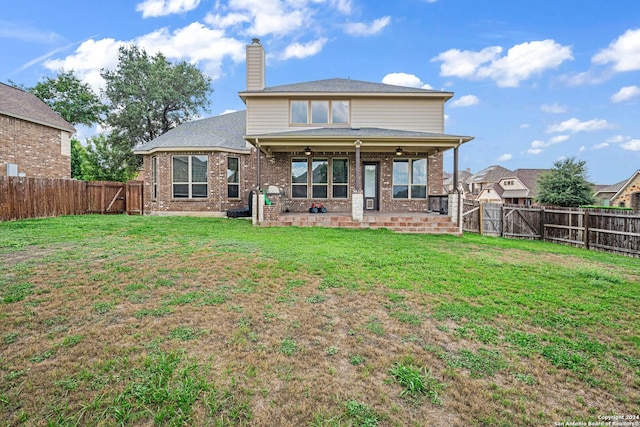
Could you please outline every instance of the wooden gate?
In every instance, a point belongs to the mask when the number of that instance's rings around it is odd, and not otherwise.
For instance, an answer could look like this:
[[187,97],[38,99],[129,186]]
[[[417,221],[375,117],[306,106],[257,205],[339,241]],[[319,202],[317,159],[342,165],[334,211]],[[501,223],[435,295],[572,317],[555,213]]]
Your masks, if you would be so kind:
[[505,205],[503,209],[503,219],[502,224],[504,237],[528,239],[541,239],[543,230],[542,211],[540,208],[534,208],[512,205]]
[[463,231],[467,232],[480,233],[480,214],[479,212],[480,208],[480,203],[472,200],[463,200],[463,211],[462,215],[463,227]]
[[126,213],[130,215],[143,215],[143,181],[130,181],[126,183]]
[[502,232],[502,203],[486,203],[480,202],[480,232],[482,235],[497,236],[501,236]]
[[100,181],[91,181],[86,183],[87,187],[88,208],[86,213],[113,214],[127,213],[130,214],[143,214],[143,201],[142,197],[143,191],[143,183],[140,181],[131,181],[127,183]]

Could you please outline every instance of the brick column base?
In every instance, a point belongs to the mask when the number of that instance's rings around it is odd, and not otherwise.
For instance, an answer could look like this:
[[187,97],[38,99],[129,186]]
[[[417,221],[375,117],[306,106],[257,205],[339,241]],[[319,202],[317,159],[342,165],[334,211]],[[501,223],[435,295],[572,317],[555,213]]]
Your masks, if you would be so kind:
[[364,205],[364,200],[362,191],[354,191],[352,195],[352,219],[355,221],[363,221]]

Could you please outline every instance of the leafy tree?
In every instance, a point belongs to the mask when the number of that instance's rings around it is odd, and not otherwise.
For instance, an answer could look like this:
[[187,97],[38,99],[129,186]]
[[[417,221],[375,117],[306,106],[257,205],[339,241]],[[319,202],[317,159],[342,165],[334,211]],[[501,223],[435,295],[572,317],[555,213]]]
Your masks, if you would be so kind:
[[101,122],[103,114],[107,111],[105,106],[97,95],[92,90],[88,84],[82,82],[75,76],[74,71],[63,72],[59,73],[57,77],[53,78],[47,77],[44,81],[37,83],[34,87],[27,89],[32,93],[45,102],[50,108],[58,113],[66,120],[73,125],[82,124],[88,126],[92,126],[97,123]]
[[87,139],[86,157],[87,161],[83,166],[83,179],[88,180],[93,180],[116,181],[125,182],[135,178],[137,171],[137,165],[133,165],[129,162],[137,160],[132,156],[131,149],[126,142],[121,139],[123,138],[113,133],[111,134],[100,134]]
[[575,158],[569,158],[554,163],[554,168],[550,171],[542,175],[538,180],[538,194],[537,201],[542,204],[569,207],[576,207],[594,203],[594,195],[593,185],[586,178],[587,174],[586,161],[576,161]]
[[85,173],[88,169],[88,164],[87,151],[78,140],[74,138],[71,141],[71,177],[75,179],[84,180],[85,178]]
[[192,64],[183,61],[173,64],[160,53],[150,57],[144,49],[135,46],[119,48],[119,61],[115,70],[103,70],[101,74],[106,82],[104,94],[109,103],[110,110],[106,121],[112,132],[120,136],[119,141],[128,145],[130,149],[141,143],[148,142],[184,122],[192,119],[206,110],[209,104],[209,96],[212,91],[210,78],[206,76]]

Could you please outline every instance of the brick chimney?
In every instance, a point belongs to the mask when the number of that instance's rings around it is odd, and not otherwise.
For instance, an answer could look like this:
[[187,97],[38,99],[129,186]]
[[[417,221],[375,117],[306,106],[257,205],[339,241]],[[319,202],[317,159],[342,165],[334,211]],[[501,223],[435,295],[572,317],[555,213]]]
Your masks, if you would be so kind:
[[246,91],[254,91],[263,90],[265,87],[265,55],[263,47],[258,38],[253,38],[251,44],[246,46]]

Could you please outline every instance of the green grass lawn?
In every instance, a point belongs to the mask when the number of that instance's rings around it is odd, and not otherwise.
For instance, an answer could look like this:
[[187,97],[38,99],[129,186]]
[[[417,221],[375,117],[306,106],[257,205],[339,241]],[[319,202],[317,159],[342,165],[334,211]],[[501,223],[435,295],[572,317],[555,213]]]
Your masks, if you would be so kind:
[[603,416],[640,414],[640,260],[545,243],[489,238],[468,234],[463,237],[395,234],[384,230],[349,230],[314,228],[255,228],[243,220],[173,217],[81,216],[0,223],[0,425],[164,425],[351,426],[550,426],[557,422],[597,421]]

